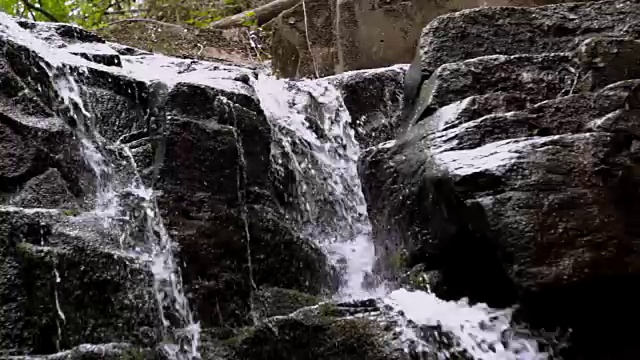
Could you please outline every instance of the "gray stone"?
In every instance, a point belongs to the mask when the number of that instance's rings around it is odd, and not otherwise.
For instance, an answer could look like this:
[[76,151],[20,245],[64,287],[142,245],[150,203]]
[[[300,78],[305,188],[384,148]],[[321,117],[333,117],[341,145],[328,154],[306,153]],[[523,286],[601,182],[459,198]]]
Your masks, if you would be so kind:
[[8,355],[31,354],[50,354],[86,343],[98,344],[119,341],[123,338],[140,343],[158,341],[160,324],[150,269],[140,263],[138,259],[118,253],[71,228],[64,215],[51,211],[31,211],[7,208],[0,211],[0,255],[2,259],[0,282],[0,352]]
[[153,352],[147,349],[136,348],[126,343],[111,343],[107,344],[96,344],[98,345],[84,344],[69,350],[50,355],[32,356],[10,356],[5,359],[10,360],[150,360],[154,359]]
[[[176,83],[148,83],[144,73],[127,74],[78,60],[74,52],[91,50],[100,41],[84,31],[61,36],[76,28],[62,24],[24,25],[29,30],[17,35],[15,26],[2,26],[0,45],[4,50],[0,62],[0,157],[0,200],[15,198],[15,205],[53,207],[50,211],[5,206],[0,213],[1,264],[0,349],[11,354],[52,354],[86,343],[100,344],[121,341],[152,348],[161,341],[150,270],[124,251],[135,246],[148,249],[143,232],[149,226],[140,206],[144,199],[129,187],[138,172],[145,184],[153,187],[168,232],[177,244],[185,291],[202,326],[234,327],[252,323],[251,298],[257,287],[279,287],[319,295],[332,289],[336,280],[324,254],[317,245],[296,232],[273,188],[277,186],[271,146],[273,126],[266,119],[252,85],[253,71],[233,66],[139,54],[133,57],[116,54],[122,63],[134,68],[159,62]],[[93,124],[108,146],[100,146],[101,155],[114,164],[112,180],[122,204],[117,213],[128,221],[114,221],[107,230],[97,215],[81,211],[93,209],[96,179],[89,165],[83,159],[81,149],[82,129]],[[54,50],[62,68],[78,82],[86,115],[76,104],[65,105],[48,72],[54,68],[43,55],[46,49],[33,48],[29,34],[46,41],[48,37],[69,44]],[[66,183],[70,194],[83,206],[77,211],[62,205],[57,197],[41,196],[36,203],[30,193],[68,195],[58,185]],[[66,321],[62,320],[55,307],[55,290]],[[58,284],[53,277],[54,267],[62,278]],[[131,155],[122,146],[130,146]]]
[[420,39],[421,66],[424,80],[428,77],[439,67],[445,64],[491,55],[506,55],[557,53],[571,51],[587,38],[599,36],[608,37],[640,36],[636,15],[640,10],[640,2],[632,1],[622,1],[581,2],[551,5],[531,8],[523,7],[483,7],[450,14],[438,17],[426,26]]
[[327,78],[332,83],[340,89],[345,104],[351,117],[351,125],[355,132],[356,140],[363,149],[395,138],[399,129],[397,122],[400,116],[403,105],[402,91],[404,75],[407,67],[403,65],[380,69],[355,71],[345,73]]
[[65,181],[57,169],[49,169],[43,174],[33,178],[26,183],[21,190],[12,200],[10,204],[23,207],[35,207],[51,209],[60,209],[77,210],[78,206],[76,200],[70,192]]

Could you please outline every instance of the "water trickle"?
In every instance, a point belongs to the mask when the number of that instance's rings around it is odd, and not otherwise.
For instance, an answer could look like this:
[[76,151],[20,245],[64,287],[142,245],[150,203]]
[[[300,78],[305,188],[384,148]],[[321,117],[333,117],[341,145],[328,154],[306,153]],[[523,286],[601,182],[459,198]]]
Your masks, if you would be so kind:
[[[180,270],[174,258],[174,245],[164,225],[155,199],[153,190],[145,187],[139,173],[131,150],[125,145],[119,143],[108,144],[86,119],[78,129],[85,129],[78,134],[81,138],[82,149],[84,158],[96,175],[96,205],[93,211],[78,217],[78,221],[91,217],[100,219],[105,230],[118,229],[113,236],[118,238],[121,248],[127,249],[150,266],[154,280],[154,289],[157,301],[165,339],[168,343],[165,350],[171,356],[177,359],[186,358],[198,358],[199,326],[195,323],[186,297],[183,292]],[[113,161],[104,154],[108,150],[123,154],[125,158],[125,163],[134,175],[121,180],[115,175]],[[74,101],[79,101],[79,96],[75,96]],[[76,121],[81,123],[78,115]],[[88,136],[92,131],[93,137]]]
[[60,322],[61,320],[63,324],[67,322],[64,314],[60,306],[58,294],[58,289],[61,279],[58,271],[55,264],[54,265],[53,273],[54,277],[54,296],[55,306],[57,311],[58,317],[56,320],[57,332],[56,345],[56,349],[60,352],[60,342],[62,338],[62,328]]

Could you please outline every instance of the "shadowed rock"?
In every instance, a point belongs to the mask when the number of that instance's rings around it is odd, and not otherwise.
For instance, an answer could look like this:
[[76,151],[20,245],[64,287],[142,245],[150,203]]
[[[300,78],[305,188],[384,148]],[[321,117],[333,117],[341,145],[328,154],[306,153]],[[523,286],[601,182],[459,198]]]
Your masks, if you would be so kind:
[[[414,282],[416,287],[427,287],[446,298],[468,296],[473,300],[499,304],[519,302],[521,318],[537,327],[573,329],[566,358],[599,359],[607,356],[631,360],[638,351],[622,325],[640,317],[635,304],[639,299],[627,291],[638,285],[640,256],[638,228],[631,219],[638,218],[638,126],[640,119],[637,17],[630,15],[640,10],[638,1],[568,4],[531,8],[485,8],[465,11],[437,18],[423,31],[419,59],[407,73],[415,75],[416,64],[421,64],[424,82],[421,93],[405,86],[405,96],[413,94],[416,107],[402,134],[393,140],[368,149],[361,158],[360,171],[374,229],[379,271],[391,279]],[[578,308],[594,308],[587,320]],[[603,336],[601,328],[612,330]]]

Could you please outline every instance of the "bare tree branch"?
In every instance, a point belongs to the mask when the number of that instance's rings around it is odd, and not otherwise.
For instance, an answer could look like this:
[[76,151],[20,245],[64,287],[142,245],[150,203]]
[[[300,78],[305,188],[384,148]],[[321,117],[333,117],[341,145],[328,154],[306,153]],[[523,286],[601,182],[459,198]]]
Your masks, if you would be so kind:
[[102,27],[103,28],[122,23],[131,22],[147,22],[154,23],[159,25],[173,27],[183,29],[188,27],[180,25],[164,22],[158,20],[143,18],[130,18],[128,19],[124,19],[111,22]]
[[274,1],[254,9],[250,10],[215,21],[209,25],[210,28],[225,29],[225,28],[240,27],[248,19],[255,19],[259,26],[266,23],[274,18],[284,11],[289,9],[300,3],[300,0],[274,0]]
[[51,21],[54,22],[60,22],[57,18],[47,11],[42,8],[30,3],[28,0],[22,0],[22,1],[26,8],[32,11],[35,11],[41,14]]

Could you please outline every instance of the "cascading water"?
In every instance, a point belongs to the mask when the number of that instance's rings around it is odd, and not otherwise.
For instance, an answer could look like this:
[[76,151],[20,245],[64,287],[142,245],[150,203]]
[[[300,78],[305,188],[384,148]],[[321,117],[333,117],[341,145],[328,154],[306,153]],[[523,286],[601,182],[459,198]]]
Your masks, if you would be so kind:
[[[477,359],[518,360],[545,359],[544,355],[537,352],[535,342],[524,337],[510,336],[511,310],[493,310],[483,305],[469,306],[465,301],[445,302],[426,292],[399,290],[387,292],[382,284],[376,284],[371,275],[375,256],[370,226],[356,166],[360,150],[350,126],[350,118],[339,91],[326,80],[298,81],[278,80],[262,73],[252,84],[275,133],[273,152],[288,162],[296,176],[296,206],[303,235],[316,241],[342,271],[344,280],[336,297],[341,300],[355,300],[376,297],[383,304],[404,312],[407,318],[420,325],[440,327],[455,337],[456,346]],[[79,222],[95,223],[126,252],[149,264],[152,271],[162,327],[168,344],[164,348],[176,359],[198,356],[199,328],[193,320],[181,283],[180,273],[173,256],[173,244],[163,225],[153,191],[143,185],[130,149],[119,142],[111,143],[97,133],[90,110],[85,108],[81,99],[82,90],[67,64],[73,64],[76,73],[89,66],[100,67],[60,50],[54,50],[14,23],[12,19],[0,13],[0,26],[16,43],[27,44],[49,63],[42,65],[49,70],[53,88],[76,124],[76,133],[81,141],[84,159],[96,175],[95,209],[76,218]],[[190,71],[182,74],[182,81],[213,82],[212,86],[218,86],[237,91],[246,91],[217,65],[214,69],[208,65],[189,63]],[[166,57],[158,56],[153,59],[159,69],[148,69],[148,63],[136,62],[135,57],[123,57],[124,72],[135,73],[138,79],[161,80],[170,86],[175,79],[167,79],[167,69],[176,67]],[[408,326],[400,330],[405,339],[421,344],[414,327]],[[65,314],[59,311],[60,322],[65,322]],[[56,283],[63,281],[55,271]],[[438,358],[447,358],[447,353],[441,353]]]
[[254,85],[263,108],[275,131],[276,143],[282,146],[298,177],[296,183],[303,234],[308,238],[315,240],[341,268],[344,273],[344,283],[337,295],[342,299],[360,299],[381,294],[378,286],[366,282],[373,266],[374,249],[370,239],[371,227],[367,217],[365,200],[362,192],[356,165],[359,154],[359,148],[349,123],[350,118],[339,93],[334,87],[320,81],[287,82],[262,74]]
[[[148,265],[152,272],[160,319],[165,343],[162,350],[172,359],[189,359],[198,358],[199,326],[195,323],[182,289],[181,274],[173,255],[174,245],[163,224],[153,191],[145,187],[138,172],[129,148],[119,143],[110,143],[97,132],[91,113],[86,109],[82,99],[82,90],[74,74],[81,76],[88,66],[98,67],[62,50],[53,49],[20,27],[6,14],[0,12],[0,22],[4,35],[10,37],[15,43],[27,45],[43,59],[40,65],[48,72],[55,95],[62,104],[59,114],[75,125],[76,135],[80,141],[83,158],[96,175],[95,209],[77,217],[77,222],[98,223],[111,238],[118,239],[123,251],[136,257]],[[56,292],[56,304],[61,322],[66,318],[60,309]],[[123,165],[129,171],[116,171],[117,160]],[[63,281],[54,269],[55,283]]]
[[[326,79],[297,81],[279,80],[263,73],[254,84],[262,106],[275,131],[274,151],[279,157],[288,159],[297,177],[298,207],[304,235],[318,243],[343,273],[344,281],[336,297],[340,300],[360,300],[368,298],[379,298],[381,303],[403,312],[407,318],[418,325],[437,326],[454,335],[455,346],[448,351],[462,350],[477,359],[522,360],[545,360],[546,355],[538,352],[535,340],[514,335],[510,328],[511,310],[494,310],[482,304],[471,306],[464,300],[453,302],[442,301],[433,294],[419,291],[412,292],[402,289],[391,292],[386,290],[384,284],[367,281],[372,272],[375,256],[366,206],[357,170],[357,161],[360,151],[359,146],[355,139],[350,117],[339,91]],[[429,345],[422,342],[413,327],[402,326],[403,337],[423,351],[429,351]],[[438,358],[449,358],[448,353],[439,353]]]

